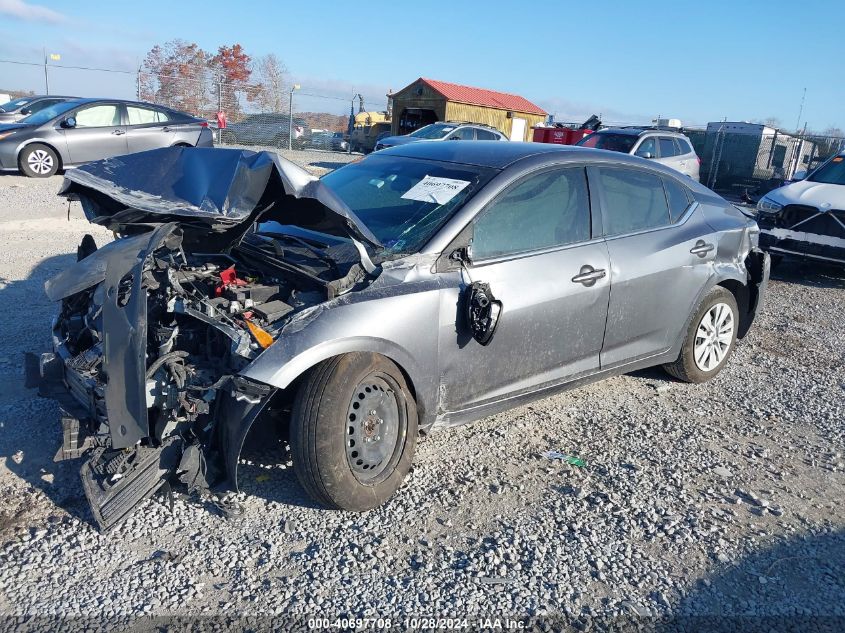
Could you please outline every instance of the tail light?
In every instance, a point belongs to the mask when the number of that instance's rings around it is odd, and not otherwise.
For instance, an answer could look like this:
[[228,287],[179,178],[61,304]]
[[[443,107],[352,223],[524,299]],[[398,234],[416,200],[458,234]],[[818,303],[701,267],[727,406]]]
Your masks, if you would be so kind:
[[696,158],[698,162],[699,166],[700,166],[702,162],[700,157],[697,156]]
[[209,122],[207,121],[201,121],[200,123],[199,121],[199,126],[202,127],[206,128],[209,127]]

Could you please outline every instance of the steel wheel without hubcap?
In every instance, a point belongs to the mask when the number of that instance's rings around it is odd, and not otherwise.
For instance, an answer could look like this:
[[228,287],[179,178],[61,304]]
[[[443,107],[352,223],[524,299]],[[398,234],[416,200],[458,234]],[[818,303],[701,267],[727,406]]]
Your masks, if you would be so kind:
[[395,389],[384,377],[374,374],[366,378],[357,385],[347,411],[347,424],[346,453],[348,465],[356,479],[361,483],[370,484],[382,479],[393,471],[401,455],[401,444],[398,440],[405,437],[407,421],[402,408],[399,403]]
[[696,365],[701,371],[708,372],[712,371],[723,362],[729,351],[733,341],[735,322],[733,309],[725,303],[716,303],[703,316],[697,328],[693,350],[693,357]]
[[49,174],[52,172],[54,165],[53,157],[45,150],[41,149],[36,149],[30,153],[26,160],[27,160],[27,164],[34,173],[41,175]]

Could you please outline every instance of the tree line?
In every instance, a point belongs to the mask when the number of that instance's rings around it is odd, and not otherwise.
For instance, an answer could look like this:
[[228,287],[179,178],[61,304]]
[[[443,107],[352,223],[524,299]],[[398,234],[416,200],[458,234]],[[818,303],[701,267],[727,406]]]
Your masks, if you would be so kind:
[[287,110],[288,71],[282,61],[273,52],[255,59],[246,52],[241,44],[220,45],[215,53],[204,50],[196,43],[176,39],[151,48],[142,63],[138,86],[141,99],[158,103],[207,118],[213,116],[219,110],[223,110],[230,121],[240,119],[247,104],[263,112],[281,112]]

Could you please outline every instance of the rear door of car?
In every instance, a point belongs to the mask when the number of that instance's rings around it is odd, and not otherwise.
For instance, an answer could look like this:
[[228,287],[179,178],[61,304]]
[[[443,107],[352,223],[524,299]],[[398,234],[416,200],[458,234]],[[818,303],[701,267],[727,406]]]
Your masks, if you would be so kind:
[[602,212],[602,220],[610,261],[611,292],[601,362],[603,369],[656,355],[669,349],[683,328],[701,290],[711,277],[716,241],[712,230],[696,212],[697,205],[681,180],[636,167],[597,166],[588,168],[589,177],[599,196]]
[[[131,104],[125,104],[125,110],[128,151],[131,153],[171,146],[177,142],[177,128],[175,124],[170,124],[170,115],[163,110],[151,107]],[[195,144],[195,139],[192,141],[182,141]],[[192,131],[190,135],[197,136]]]
[[475,340],[465,325],[465,299],[446,292],[443,296],[440,338],[440,361],[444,386],[442,406],[449,411],[466,410],[598,369],[609,295],[608,254],[602,238],[592,235],[601,231],[591,227],[590,198],[584,166],[546,168],[524,176],[506,188],[477,215],[473,222],[470,262],[465,266],[465,283],[484,282],[502,309],[492,340],[485,346]]
[[682,160],[683,173],[684,173],[696,181],[700,180],[700,163],[699,158],[692,147],[691,143],[686,138],[678,137],[673,137],[678,149],[678,158]]
[[77,123],[73,128],[63,128],[71,163],[76,164],[127,154],[126,127],[123,123],[121,103],[99,102],[85,105],[68,114],[68,118],[73,117]]

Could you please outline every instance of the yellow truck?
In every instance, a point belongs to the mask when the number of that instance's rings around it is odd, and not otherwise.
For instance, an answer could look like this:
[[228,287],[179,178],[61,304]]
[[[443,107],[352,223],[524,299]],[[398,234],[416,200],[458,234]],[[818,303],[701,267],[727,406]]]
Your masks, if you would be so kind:
[[391,122],[386,112],[359,112],[355,117],[354,126],[350,139],[351,151],[367,153],[373,151],[378,136],[385,132],[390,132],[391,128]]

